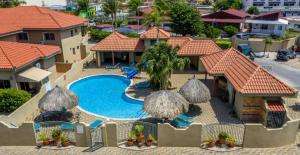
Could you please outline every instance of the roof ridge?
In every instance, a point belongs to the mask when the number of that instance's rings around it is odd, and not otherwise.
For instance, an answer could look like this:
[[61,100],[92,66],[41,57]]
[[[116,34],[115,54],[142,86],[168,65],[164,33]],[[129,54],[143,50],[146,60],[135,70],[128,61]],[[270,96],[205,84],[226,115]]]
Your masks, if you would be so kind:
[[31,45],[31,47],[37,49],[39,51],[39,55],[42,55],[42,57],[45,57],[45,55],[42,51],[42,50],[38,48],[38,46]]
[[1,45],[0,48],[2,52],[5,56],[6,58],[13,68],[16,67],[14,65],[7,55],[4,51]]
[[253,73],[249,78],[241,89],[241,93],[242,92],[244,91],[244,87],[248,86],[248,85],[253,78],[256,74],[260,68],[260,66],[257,66],[257,67]]
[[[42,14],[48,15],[51,19],[53,19],[54,22],[61,28],[62,27],[58,22],[52,15],[53,14],[51,14],[47,12],[48,13],[43,12],[39,9],[41,9],[41,7],[33,6]],[[51,11],[53,10],[48,10]]]

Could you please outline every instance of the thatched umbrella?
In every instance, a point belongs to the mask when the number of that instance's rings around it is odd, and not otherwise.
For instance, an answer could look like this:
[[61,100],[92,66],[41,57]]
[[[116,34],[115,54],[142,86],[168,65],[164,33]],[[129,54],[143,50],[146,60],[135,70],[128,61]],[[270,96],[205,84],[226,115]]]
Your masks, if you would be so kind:
[[187,112],[189,103],[183,98],[180,94],[164,90],[160,91],[158,91],[150,94],[150,95],[145,98],[144,103],[143,109],[153,117],[160,118],[166,118],[170,119],[175,118],[181,113]]
[[42,112],[58,112],[63,111],[68,109],[72,109],[74,107],[78,105],[78,98],[75,94],[70,91],[66,89],[64,89],[58,86],[57,86],[46,94],[45,94],[39,102],[39,107]]
[[188,81],[180,88],[179,93],[188,101],[193,104],[196,103],[206,102],[210,100],[211,98],[210,92],[206,85],[204,84],[199,80],[194,77]]

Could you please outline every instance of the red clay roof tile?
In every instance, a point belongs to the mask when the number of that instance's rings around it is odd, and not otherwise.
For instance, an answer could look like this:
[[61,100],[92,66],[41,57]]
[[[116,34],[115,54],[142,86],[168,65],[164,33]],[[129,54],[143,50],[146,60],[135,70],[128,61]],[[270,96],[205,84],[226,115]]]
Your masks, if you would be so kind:
[[[148,30],[144,32],[140,35],[140,38],[145,39],[156,39],[157,37],[157,31],[156,27],[153,27]],[[158,37],[161,39],[169,39],[171,36],[171,34],[162,29],[159,29]]]
[[0,68],[5,69],[10,69],[22,67],[24,65],[35,60],[53,55],[59,52],[60,52],[60,47],[56,46],[48,45],[33,44],[12,42],[0,41]]

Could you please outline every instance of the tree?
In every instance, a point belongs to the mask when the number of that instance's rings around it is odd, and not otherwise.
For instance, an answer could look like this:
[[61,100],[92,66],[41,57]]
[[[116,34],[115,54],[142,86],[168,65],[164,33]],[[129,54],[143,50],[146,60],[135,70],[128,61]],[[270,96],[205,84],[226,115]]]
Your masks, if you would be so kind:
[[221,29],[220,31],[220,29],[209,26],[207,26],[204,32],[204,33],[206,36],[207,37],[213,39],[218,38],[220,35],[222,31]]
[[198,11],[188,4],[183,2],[175,2],[170,8],[170,17],[172,22],[171,27],[173,31],[174,32],[178,34],[184,35],[184,36],[188,34],[193,36],[197,35],[201,33],[203,29],[203,23],[201,19],[200,15]]
[[9,8],[19,6],[23,4],[26,4],[26,2],[22,0],[0,0],[0,8]]
[[265,45],[264,50],[264,56],[265,54],[266,53],[268,48],[271,43],[272,45],[272,38],[265,38],[264,41]]
[[239,9],[237,10],[241,9],[242,2],[240,1],[242,0],[218,0],[214,3],[213,8],[213,10],[216,12],[221,10],[234,9]]
[[156,44],[152,47],[146,50],[142,56],[142,62],[145,62],[147,65],[146,71],[150,78],[150,84],[152,88],[165,89],[169,88],[171,85],[170,79],[172,74],[174,70],[180,70],[184,69],[185,66],[190,63],[189,59],[185,58],[179,58],[177,57],[178,47],[174,48],[166,43],[165,42],[161,42],[157,44]]
[[239,31],[236,27],[229,25],[230,26],[226,26],[225,25],[224,30],[230,37],[237,33]]
[[89,8],[89,0],[78,0],[77,3],[78,9],[77,7],[78,12],[82,11],[87,12]]
[[258,7],[252,6],[247,10],[247,13],[257,15],[259,14],[259,10],[256,8]]
[[15,110],[30,99],[31,98],[31,94],[27,92],[22,90],[10,89],[0,89],[0,112],[11,112]]
[[156,40],[158,44],[159,40],[159,28],[163,20],[162,19],[161,14],[162,14],[158,9],[154,8],[152,12],[148,14],[146,14],[144,24],[147,25],[154,25],[156,27],[157,31],[157,35]]
[[110,14],[112,19],[112,27],[114,32],[115,28],[117,28],[117,24],[116,20],[117,16],[117,11],[118,11],[120,7],[120,3],[119,0],[104,0],[103,4],[102,5],[104,11],[106,15]]
[[128,8],[132,11],[135,11],[135,14],[138,15],[138,8],[143,5],[144,1],[142,0],[129,0],[128,4]]

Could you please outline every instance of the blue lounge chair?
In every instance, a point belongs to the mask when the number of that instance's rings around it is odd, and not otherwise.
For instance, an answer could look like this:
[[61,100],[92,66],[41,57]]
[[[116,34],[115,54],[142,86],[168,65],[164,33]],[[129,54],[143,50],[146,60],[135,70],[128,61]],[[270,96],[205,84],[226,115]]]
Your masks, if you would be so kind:
[[75,129],[75,125],[71,123],[65,122],[63,122],[60,127],[62,130],[71,130]]
[[119,67],[120,63],[118,63],[114,65],[108,65],[104,68],[109,69],[115,69]]
[[102,125],[103,123],[103,121],[101,120],[95,120],[94,122],[90,124],[90,128],[93,129],[94,129]]
[[135,64],[133,61],[129,66],[125,66],[121,68],[121,71],[123,71],[127,69],[131,69],[134,68]]
[[147,81],[144,81],[136,84],[135,86],[138,88],[149,88],[150,87],[150,83],[147,79]]
[[137,73],[138,75],[138,70],[134,70],[130,72],[127,76],[128,79],[132,79]]
[[177,117],[180,119],[186,122],[191,122],[192,118],[189,117],[183,114],[181,114]]
[[184,122],[183,122],[177,119],[175,119],[171,121],[170,124],[174,126],[179,128],[183,128],[187,127],[192,123]]
[[39,123],[34,123],[34,128],[35,132],[39,132],[41,127],[41,124]]

